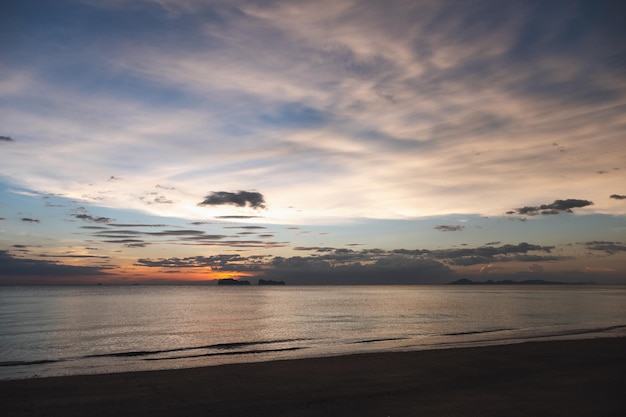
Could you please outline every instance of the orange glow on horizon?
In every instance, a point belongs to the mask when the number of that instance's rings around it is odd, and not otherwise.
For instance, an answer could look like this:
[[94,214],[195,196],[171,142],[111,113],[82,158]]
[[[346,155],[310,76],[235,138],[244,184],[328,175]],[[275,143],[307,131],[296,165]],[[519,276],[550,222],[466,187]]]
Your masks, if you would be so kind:
[[174,282],[178,281],[183,282],[192,282],[213,281],[225,279],[240,279],[253,278],[259,274],[249,272],[229,271],[216,271],[209,268],[192,268],[169,271],[165,269],[158,269],[145,267],[134,265],[129,265],[110,272],[110,274],[98,278],[97,281],[105,283],[124,282],[134,282],[165,281]]

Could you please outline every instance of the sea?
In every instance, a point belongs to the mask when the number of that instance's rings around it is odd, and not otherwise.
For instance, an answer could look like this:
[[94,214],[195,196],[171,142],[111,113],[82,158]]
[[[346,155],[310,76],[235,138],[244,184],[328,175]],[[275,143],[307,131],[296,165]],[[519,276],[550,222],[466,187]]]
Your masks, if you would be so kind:
[[626,286],[561,285],[556,286],[193,286],[8,286],[0,287],[0,379],[12,379],[197,367],[223,364],[343,355],[370,352],[405,351],[519,343],[529,341],[626,336]]

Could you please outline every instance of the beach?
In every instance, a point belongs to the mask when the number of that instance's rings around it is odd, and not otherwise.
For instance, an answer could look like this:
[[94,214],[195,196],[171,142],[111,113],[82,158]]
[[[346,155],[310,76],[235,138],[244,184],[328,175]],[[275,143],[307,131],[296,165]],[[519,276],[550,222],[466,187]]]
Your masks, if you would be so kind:
[[423,416],[622,416],[626,411],[626,338],[604,338],[600,339],[533,342],[505,345],[406,352],[389,352],[253,363],[235,364],[189,369],[41,378],[0,381],[0,395],[4,416],[109,416],[114,415],[159,416]]

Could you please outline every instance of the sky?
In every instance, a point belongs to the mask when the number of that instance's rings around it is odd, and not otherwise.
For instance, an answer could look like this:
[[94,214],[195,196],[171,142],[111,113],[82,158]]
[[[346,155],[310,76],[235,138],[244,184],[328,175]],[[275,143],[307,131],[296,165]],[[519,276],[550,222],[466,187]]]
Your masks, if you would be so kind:
[[626,284],[626,5],[621,1],[482,1],[391,1],[10,0],[3,2],[0,28],[0,284],[117,283],[214,283],[223,278],[284,280],[288,284],[443,284],[463,278],[481,281],[509,279]]

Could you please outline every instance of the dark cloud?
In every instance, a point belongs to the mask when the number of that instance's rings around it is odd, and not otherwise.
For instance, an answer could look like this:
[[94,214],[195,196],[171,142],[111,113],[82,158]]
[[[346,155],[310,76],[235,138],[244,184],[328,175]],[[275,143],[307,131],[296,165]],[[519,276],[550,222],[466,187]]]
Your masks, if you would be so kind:
[[438,225],[434,227],[435,230],[444,231],[442,232],[458,231],[462,231],[465,227],[461,225]]
[[205,232],[200,230],[166,230],[159,232],[144,232],[145,235],[154,236],[196,236],[204,235]]
[[144,242],[139,242],[135,243],[128,243],[124,244],[124,247],[131,248],[141,248],[146,247],[151,244],[150,243]]
[[531,216],[540,215],[552,215],[559,214],[562,212],[573,213],[572,209],[584,207],[594,204],[591,201],[578,199],[567,199],[565,200],[556,200],[550,204],[543,204],[539,206],[528,206],[517,208],[512,211],[508,211],[507,214],[515,214]]
[[21,219],[23,222],[38,223],[40,222],[40,220],[31,218],[23,218]]
[[266,249],[283,247],[287,247],[287,242],[281,242],[253,240],[221,240],[212,242],[211,239],[205,239],[201,238],[193,238],[183,239],[186,241],[197,243],[188,243],[189,245],[221,247],[242,248],[261,248]]
[[287,258],[277,257],[272,260],[271,264],[272,268],[264,271],[263,278],[284,281],[289,284],[318,285],[378,285],[441,284],[449,282],[454,272],[442,263],[431,259],[412,258],[388,256],[367,264],[356,262],[344,264],[334,264],[327,259],[320,259],[316,257],[295,257]]
[[626,195],[611,194],[610,197],[612,199],[622,200],[626,199]]
[[446,261],[453,265],[464,266],[502,262],[519,261],[524,262],[563,259],[553,256],[541,256],[537,255],[531,256],[525,256],[529,252],[537,252],[550,253],[554,246],[540,246],[523,242],[516,245],[503,245],[498,247],[490,246],[484,246],[476,248],[448,249],[430,251],[428,254],[436,259]]
[[176,257],[168,258],[160,258],[156,260],[152,260],[147,258],[141,258],[137,260],[136,266],[154,267],[163,268],[175,268],[179,269],[188,268],[204,268],[209,267],[215,271],[259,271],[263,267],[258,258],[244,258],[237,254],[221,254],[207,257],[205,256],[199,256],[180,258]]
[[131,230],[112,230],[108,229],[105,231],[94,232],[93,236],[102,237],[116,238],[121,237],[135,236],[139,236],[143,234],[143,232]]
[[113,240],[103,240],[102,242],[107,243],[126,244],[124,245],[133,244],[144,244],[146,243],[142,240],[138,239],[117,239]]
[[90,215],[84,214],[75,214],[74,217],[81,220],[88,222],[101,223],[108,223],[113,219],[106,217],[94,217]]
[[0,274],[3,282],[19,283],[22,278],[29,277],[33,279],[37,278],[41,278],[45,279],[51,277],[62,279],[70,277],[97,276],[106,274],[103,267],[81,266],[64,265],[54,262],[34,259],[18,258],[11,255],[8,251],[0,250]]
[[196,226],[200,225],[211,224],[210,222],[204,221],[196,221],[189,223],[192,225],[196,225]]
[[182,240],[187,241],[205,241],[220,240],[225,238],[229,236],[225,235],[221,235],[215,234],[207,235],[209,234],[204,234],[202,235],[186,237],[182,238]]
[[336,250],[336,248],[330,247],[294,247],[293,250],[300,251],[307,251],[326,252],[331,252]]
[[206,232],[198,230],[165,230],[157,232],[149,232],[133,230],[116,230],[108,229],[105,231],[96,232],[92,235],[99,237],[108,237],[112,238],[132,236],[172,236],[176,237],[193,236],[202,236]]
[[154,198],[153,202],[157,204],[173,204],[174,202],[174,201],[169,199],[164,196],[159,196]]
[[44,258],[75,258],[79,259],[84,258],[107,259],[112,259],[108,256],[89,255],[71,254],[63,254],[59,255],[51,254],[39,254],[36,256]]
[[246,229],[251,230],[266,229],[266,227],[260,226],[254,226],[251,225],[247,226],[226,226],[222,228],[227,229]]
[[109,223],[108,226],[115,227],[167,227],[167,225],[163,224],[125,224]]
[[591,241],[585,243],[587,249],[595,251],[602,251],[609,255],[611,255],[620,252],[626,252],[626,244],[621,242],[601,241]]
[[[536,245],[523,242],[515,245],[488,246],[472,248],[436,250],[408,249],[387,250],[375,248],[358,250],[318,246],[304,247],[293,247],[295,251],[314,252],[307,256],[275,257],[267,255],[246,257],[239,255],[201,256],[182,258],[139,259],[136,264],[142,266],[180,269],[187,268],[210,267],[216,270],[243,271],[252,271],[266,279],[281,280],[291,284],[442,284],[451,281],[454,273],[450,266],[492,265],[490,269],[495,269],[494,263],[514,261],[532,263],[561,260],[565,258],[550,254],[553,247]],[[266,247],[264,242],[256,241],[224,241],[217,243],[209,243],[214,246],[253,247]],[[538,271],[531,264],[530,270]]]
[[0,142],[14,142],[14,139],[12,137],[6,136],[0,136]]
[[247,219],[258,218],[262,218],[262,216],[255,216],[237,215],[225,215],[221,216],[216,216],[213,218],[218,219]]
[[198,205],[203,206],[207,205],[209,206],[232,205],[240,207],[244,207],[248,206],[255,209],[260,209],[266,207],[264,198],[262,194],[257,192],[243,191],[234,192],[219,191],[217,192],[213,192],[209,195],[200,203]]

